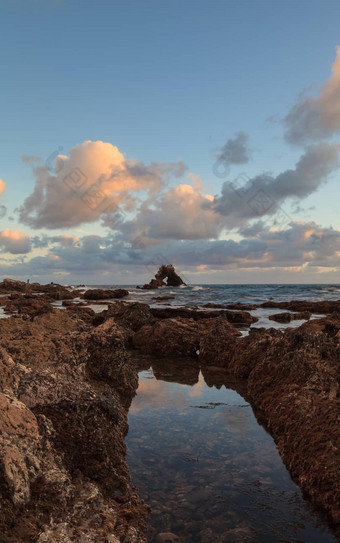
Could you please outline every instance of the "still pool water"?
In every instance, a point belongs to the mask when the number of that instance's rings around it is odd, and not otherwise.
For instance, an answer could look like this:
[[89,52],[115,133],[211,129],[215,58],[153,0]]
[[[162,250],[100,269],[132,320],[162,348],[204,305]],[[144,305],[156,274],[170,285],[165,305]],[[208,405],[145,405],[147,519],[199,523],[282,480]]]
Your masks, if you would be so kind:
[[335,543],[339,540],[302,496],[301,491],[292,481],[282,462],[272,438],[258,422],[249,403],[245,399],[245,384],[218,372],[202,373],[194,361],[161,361],[146,370],[147,362],[139,376],[139,387],[129,412],[129,432],[127,438],[127,458],[131,475],[131,482],[139,488],[139,494],[152,508],[148,529],[148,543],[154,543],[159,532],[171,532],[177,535],[181,543],[274,543],[278,542],[301,543]]

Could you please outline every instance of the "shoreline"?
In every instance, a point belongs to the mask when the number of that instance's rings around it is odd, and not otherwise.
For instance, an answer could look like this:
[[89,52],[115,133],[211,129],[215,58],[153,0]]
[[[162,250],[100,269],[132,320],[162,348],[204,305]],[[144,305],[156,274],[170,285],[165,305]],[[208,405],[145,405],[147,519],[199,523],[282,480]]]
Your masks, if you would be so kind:
[[[331,525],[340,529],[340,485],[338,412],[340,343],[340,301],[311,302],[307,301],[269,302],[263,306],[283,309],[287,312],[317,312],[325,315],[283,332],[275,329],[253,328],[247,336],[241,337],[238,326],[249,327],[254,319],[246,306],[197,309],[166,307],[153,308],[138,302],[126,302],[129,295],[119,292],[124,301],[111,301],[107,310],[97,313],[88,307],[90,298],[74,305],[73,300],[82,293],[57,285],[39,285],[10,281],[0,284],[1,304],[16,315],[0,320],[1,334],[0,398],[2,404],[0,449],[1,475],[0,491],[3,504],[0,527],[6,542],[27,543],[34,542],[77,541],[90,534],[97,543],[145,543],[145,524],[149,509],[138,497],[137,490],[130,487],[128,470],[125,460],[125,436],[127,432],[127,412],[138,385],[137,367],[133,359],[136,352],[153,357],[180,356],[197,359],[205,372],[217,371],[244,378],[251,405],[273,437],[283,460],[293,479],[314,504],[327,515]],[[62,311],[51,306],[57,299],[65,304]]]

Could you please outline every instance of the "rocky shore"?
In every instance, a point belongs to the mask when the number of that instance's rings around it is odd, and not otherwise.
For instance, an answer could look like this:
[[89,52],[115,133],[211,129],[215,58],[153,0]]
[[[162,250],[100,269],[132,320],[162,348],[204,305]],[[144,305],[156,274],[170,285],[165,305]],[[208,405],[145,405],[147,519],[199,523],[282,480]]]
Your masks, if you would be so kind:
[[[106,310],[96,314],[87,304],[106,295],[99,292],[89,294],[57,285],[43,285],[7,280],[0,283],[0,303],[4,311],[14,315],[0,320],[0,410],[0,523],[1,543],[68,543],[75,542],[116,543],[145,543],[145,525],[149,512],[148,506],[139,499],[137,489],[131,487],[125,457],[124,439],[128,429],[127,413],[138,384],[136,353],[161,358],[184,357],[200,364],[204,374],[225,372],[244,379],[246,394],[259,420],[273,436],[283,460],[294,480],[315,505],[323,511],[334,526],[340,526],[339,391],[340,329],[340,302],[313,302],[265,303],[263,307],[274,307],[303,314],[306,320],[311,313],[324,314],[321,318],[310,320],[298,328],[283,331],[262,328],[252,329],[244,338],[240,332],[257,320],[249,312],[252,306],[221,306],[195,310],[184,308],[151,308],[145,304],[128,302],[128,292],[118,288],[110,293],[110,300],[124,297],[124,301],[110,301]],[[62,301],[64,309],[56,309],[51,304],[57,300]],[[284,313],[289,323],[296,313]]]

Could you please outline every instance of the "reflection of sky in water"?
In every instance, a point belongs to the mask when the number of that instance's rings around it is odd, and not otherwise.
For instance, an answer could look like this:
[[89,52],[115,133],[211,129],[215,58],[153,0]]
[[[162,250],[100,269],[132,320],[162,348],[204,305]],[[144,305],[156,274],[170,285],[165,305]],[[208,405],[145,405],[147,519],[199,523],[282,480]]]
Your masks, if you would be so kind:
[[[283,465],[272,438],[257,422],[249,405],[238,393],[223,386],[219,389],[206,386],[202,373],[199,373],[198,382],[192,386],[154,379],[152,370],[140,372],[140,385],[129,412],[128,459],[132,482],[139,487],[140,495],[152,508],[148,537],[148,542],[153,543],[156,533],[170,531],[180,536],[182,542],[198,543],[251,542],[258,543],[291,542],[326,543],[337,541],[324,525],[316,526],[320,521],[309,504],[303,501],[299,489],[295,486]],[[163,378],[168,379],[167,374],[163,371]]]

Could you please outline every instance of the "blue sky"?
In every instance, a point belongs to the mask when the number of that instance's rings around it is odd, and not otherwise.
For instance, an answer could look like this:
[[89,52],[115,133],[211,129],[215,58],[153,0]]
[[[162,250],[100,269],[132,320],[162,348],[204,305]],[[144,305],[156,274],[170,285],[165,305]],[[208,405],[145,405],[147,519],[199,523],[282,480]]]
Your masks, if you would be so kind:
[[[267,217],[240,213],[236,222],[230,221],[230,205],[218,205],[225,182],[232,182],[241,172],[250,179],[268,172],[274,178],[293,168],[310,145],[331,144],[339,135],[340,122],[330,128],[328,105],[337,118],[337,98],[316,105],[325,117],[323,127],[311,141],[293,141],[286,136],[290,126],[284,120],[303,91],[317,100],[322,85],[329,79],[340,41],[340,5],[336,0],[264,1],[160,1],[2,0],[0,4],[1,126],[0,177],[7,185],[1,201],[8,213],[1,219],[3,275],[69,281],[106,282],[111,274],[122,282],[128,272],[132,282],[145,275],[144,261],[165,253],[196,282],[259,281],[272,282],[339,281],[339,241],[336,233],[340,229],[339,206],[339,170],[332,164],[311,190],[275,193],[275,203],[294,223],[281,232],[281,244],[291,237],[291,245],[281,246],[288,258],[270,256],[279,241],[269,241],[275,213],[271,213],[271,222],[260,234],[244,239],[241,229]],[[22,155],[34,155],[50,166],[57,153],[69,157],[70,150],[86,141],[102,141],[117,147],[127,161],[135,160],[146,165],[183,162],[187,168],[179,177],[167,170],[166,181],[152,192],[143,172],[143,187],[132,189],[133,197],[138,193],[138,202],[127,204],[126,191],[121,188],[109,193],[123,210],[126,225],[103,226],[102,217],[60,221],[33,220],[47,202],[35,202],[33,211],[17,212],[43,177],[22,161]],[[213,167],[224,146],[241,132],[245,134],[248,160],[239,164],[231,159],[226,177],[216,177]],[[156,226],[161,217],[171,221],[167,192],[179,185],[191,185],[196,181],[194,194],[177,190],[175,194],[178,212],[173,221],[187,223],[189,215],[194,222],[181,231]],[[223,212],[206,234],[195,233],[202,202],[201,193],[213,197],[211,213]],[[301,224],[308,224],[315,229],[314,249],[296,245],[295,235]],[[241,245],[231,250],[216,240],[248,243],[250,253],[235,256]],[[73,247],[66,247],[51,239],[67,235],[77,238]],[[143,250],[131,257],[131,241],[143,235]],[[197,255],[192,261],[179,257],[185,246],[185,254],[202,250],[200,269]],[[97,236],[93,254],[84,250],[86,236]],[[263,254],[251,257],[255,241],[262,244]],[[212,244],[222,256],[209,261]],[[104,174],[99,169],[91,183],[102,182]],[[56,191],[54,204],[58,209],[63,203]],[[187,209],[185,204],[194,196],[196,204]],[[56,176],[47,183],[62,183],[62,177]],[[263,188],[263,179],[250,186]],[[9,233],[17,230],[30,239]],[[154,236],[157,229],[162,231],[162,238]]]

